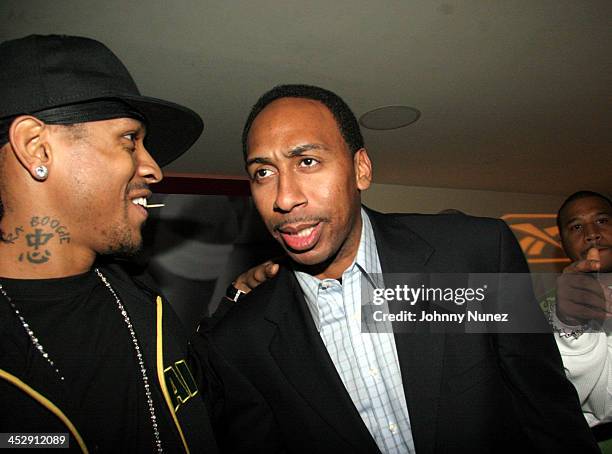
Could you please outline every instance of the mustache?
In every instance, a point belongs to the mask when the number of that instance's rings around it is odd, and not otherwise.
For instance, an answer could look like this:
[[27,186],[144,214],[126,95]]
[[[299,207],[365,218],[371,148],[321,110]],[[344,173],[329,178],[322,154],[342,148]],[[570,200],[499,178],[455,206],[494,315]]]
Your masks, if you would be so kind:
[[313,216],[300,216],[302,217],[287,218],[279,222],[272,225],[273,230],[278,230],[285,226],[290,224],[307,223],[311,223],[328,222],[329,218],[325,217]]
[[128,184],[128,185],[126,189],[126,193],[130,193],[131,191],[144,189],[150,191],[150,187],[147,183],[143,182],[135,182]]

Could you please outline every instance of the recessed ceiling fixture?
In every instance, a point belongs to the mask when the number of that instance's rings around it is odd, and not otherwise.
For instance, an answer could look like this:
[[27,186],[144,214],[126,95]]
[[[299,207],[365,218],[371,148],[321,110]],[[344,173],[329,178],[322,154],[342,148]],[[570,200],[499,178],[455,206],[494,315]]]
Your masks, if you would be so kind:
[[365,113],[359,118],[359,122],[363,127],[374,130],[389,130],[401,128],[409,125],[417,121],[421,115],[420,111],[412,107],[401,105],[392,105],[388,106],[384,106],[373,109]]

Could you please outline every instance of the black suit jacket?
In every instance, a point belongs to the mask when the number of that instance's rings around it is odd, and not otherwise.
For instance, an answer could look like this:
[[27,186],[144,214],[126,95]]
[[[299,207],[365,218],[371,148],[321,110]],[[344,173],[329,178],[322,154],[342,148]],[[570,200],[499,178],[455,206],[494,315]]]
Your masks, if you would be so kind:
[[[208,379],[215,431],[221,450],[227,452],[273,452],[277,451],[317,453],[335,452],[374,453],[378,448],[355,408],[315,327],[296,279],[289,268],[282,267],[277,277],[260,286],[241,302],[232,306],[225,315],[201,330],[199,351],[208,363]],[[565,377],[557,348],[550,334],[451,334],[415,332],[406,334],[395,334],[395,338],[414,441],[417,453],[466,452],[599,452],[581,412],[575,390]],[[383,273],[528,272],[525,260],[510,230],[502,221],[458,215],[385,215],[367,210],[373,226]],[[534,317],[542,317],[532,297],[524,303],[534,306]]]

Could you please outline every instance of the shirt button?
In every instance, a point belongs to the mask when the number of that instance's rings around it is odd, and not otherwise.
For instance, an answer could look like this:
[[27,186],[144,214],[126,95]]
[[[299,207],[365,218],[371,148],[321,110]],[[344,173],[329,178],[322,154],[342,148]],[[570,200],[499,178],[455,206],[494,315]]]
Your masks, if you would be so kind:
[[398,431],[398,428],[396,424],[394,423],[390,423],[388,427],[391,433],[395,435]]
[[370,368],[369,370],[370,376],[375,378],[377,377],[379,373],[378,369],[374,368]]

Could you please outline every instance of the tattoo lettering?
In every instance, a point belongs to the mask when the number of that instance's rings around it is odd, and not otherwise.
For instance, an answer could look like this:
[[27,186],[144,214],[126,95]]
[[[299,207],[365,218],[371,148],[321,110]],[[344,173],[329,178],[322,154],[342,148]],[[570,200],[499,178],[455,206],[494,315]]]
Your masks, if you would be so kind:
[[[33,247],[35,251],[28,251],[26,255],[29,262],[36,264],[47,263],[51,254],[46,248],[43,252],[39,251],[39,247],[46,245],[50,239],[54,236],[52,233],[43,233],[43,230],[37,228],[34,233],[26,234],[26,238],[28,247]],[[20,261],[23,261],[23,254],[21,254]]]
[[[65,226],[63,226],[59,220],[48,217],[38,217],[36,216],[31,218],[30,225],[34,229],[25,233],[26,245],[28,250],[19,255],[18,259],[21,263],[25,260],[30,263],[35,264],[43,264],[49,262],[51,255],[51,251],[47,248],[50,241],[57,239],[60,245],[66,243],[70,243],[70,234]],[[22,226],[21,228],[21,232],[25,232]]]
[[29,247],[34,247],[35,250],[38,250],[40,246],[44,246],[54,235],[50,233],[43,233],[43,229],[35,229],[35,234],[26,234],[27,243]]
[[24,230],[23,226],[18,226],[20,227],[16,227],[13,233],[10,233],[3,237],[1,239],[2,242],[10,244],[15,244],[16,241],[20,238],[20,234],[24,232]]
[[58,235],[60,244],[66,243],[70,243],[70,235],[65,226],[61,225],[60,221],[56,219],[52,219],[47,216],[41,218],[39,217],[32,217],[30,224],[32,227],[43,226],[48,226]]
[[[44,253],[36,252],[32,252],[28,251],[26,255],[27,260],[31,263],[36,264],[42,264],[48,262],[51,255],[51,252],[45,249]],[[19,261],[23,261],[24,256],[23,252],[19,257]]]

